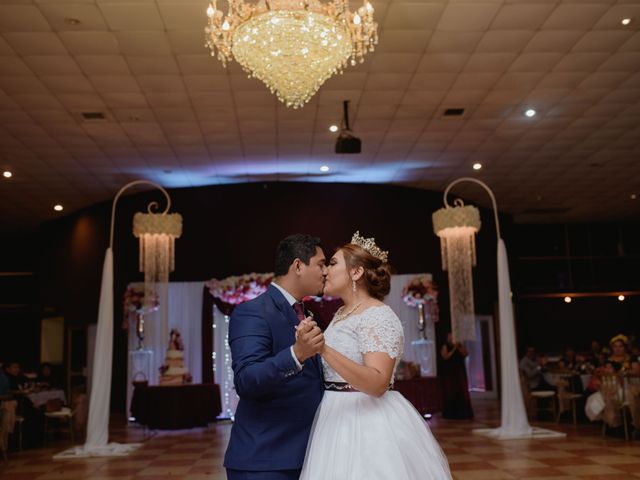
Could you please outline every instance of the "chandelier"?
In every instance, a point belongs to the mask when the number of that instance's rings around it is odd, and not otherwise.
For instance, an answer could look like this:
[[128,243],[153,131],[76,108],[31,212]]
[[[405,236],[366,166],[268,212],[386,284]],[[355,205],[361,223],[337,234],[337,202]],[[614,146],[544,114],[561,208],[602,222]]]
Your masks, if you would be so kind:
[[476,263],[475,234],[480,230],[481,224],[479,210],[473,206],[465,206],[461,199],[456,199],[454,208],[445,203],[446,206],[433,213],[432,217],[434,230],[441,241],[442,270],[448,271],[448,275],[450,295],[450,307],[452,330],[454,341],[475,340],[475,325],[472,268]]
[[151,307],[158,294],[155,287],[155,283],[168,283],[169,273],[175,269],[175,239],[180,237],[182,233],[182,218],[181,214],[155,213],[149,212],[147,213],[138,212],[134,215],[133,230],[134,236],[139,238],[139,268],[144,274],[145,297],[144,295],[145,307]]
[[226,15],[217,8],[217,0],[207,8],[206,45],[225,67],[228,61],[235,59],[250,76],[260,80],[288,107],[299,108],[307,102],[327,79],[336,73],[341,73],[349,61],[353,65],[364,60],[364,55],[372,51],[377,43],[377,24],[373,18],[374,9],[368,0],[363,0],[363,5],[355,12],[350,12],[348,0],[335,0],[325,3],[315,0],[260,0],[256,3],[248,3],[243,0],[228,0],[228,10]]

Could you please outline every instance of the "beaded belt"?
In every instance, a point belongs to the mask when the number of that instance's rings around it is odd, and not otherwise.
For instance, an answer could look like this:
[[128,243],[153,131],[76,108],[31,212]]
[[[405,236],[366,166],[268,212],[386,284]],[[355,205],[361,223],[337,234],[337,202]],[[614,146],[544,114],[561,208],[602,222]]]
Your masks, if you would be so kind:
[[[330,391],[343,392],[361,392],[348,383],[344,382],[324,382],[324,390]],[[389,385],[388,390],[393,390],[393,385]]]

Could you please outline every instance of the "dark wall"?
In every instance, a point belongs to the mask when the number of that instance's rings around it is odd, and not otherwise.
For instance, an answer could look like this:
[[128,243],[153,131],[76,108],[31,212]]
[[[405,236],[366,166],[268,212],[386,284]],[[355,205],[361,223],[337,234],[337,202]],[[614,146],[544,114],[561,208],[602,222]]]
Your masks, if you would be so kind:
[[0,363],[7,363],[11,361],[17,361],[28,368],[36,368],[39,362],[40,348],[40,321],[43,316],[40,307],[37,271],[38,258],[34,246],[36,241],[32,235],[20,234],[11,235],[6,229],[0,229]]
[[[442,194],[428,191],[379,185],[341,185],[268,183],[172,190],[173,211],[183,214],[184,234],[176,243],[176,270],[171,275],[171,281],[198,281],[255,271],[273,271],[273,253],[279,240],[290,233],[305,232],[321,236],[326,246],[326,254],[330,254],[335,247],[348,242],[356,229],[366,236],[375,236],[378,243],[390,253],[390,260],[397,273],[432,272],[442,291],[440,336],[448,330],[448,297],[445,273],[441,269],[439,240],[432,231],[431,213],[442,206]],[[110,204],[101,204],[43,226],[38,234],[41,257],[39,263],[42,304],[62,312],[69,324],[84,324],[96,321],[103,258],[108,239]],[[115,311],[120,313],[122,293],[128,282],[142,280],[142,274],[138,272],[138,242],[130,232],[134,212],[144,211],[149,201],[163,202],[158,191],[124,197],[118,207],[114,247]],[[483,211],[484,230],[478,239],[478,266],[475,270],[477,312],[492,314],[496,290],[495,265],[495,237],[492,216]],[[114,341],[114,375],[112,405],[115,410],[123,410],[126,373],[126,334],[116,325]]]
[[[515,225],[512,230],[513,242],[512,254],[513,286],[518,295],[516,299],[519,346],[521,350],[529,343],[546,352],[556,352],[568,345],[584,350],[594,338],[605,344],[614,334],[623,333],[637,338],[640,333],[640,275],[640,223],[628,221],[624,223],[606,223]],[[569,305],[561,298],[524,298],[537,295],[584,293],[611,293],[610,297],[575,297]],[[618,301],[617,295],[622,292],[631,292],[623,302]]]
[[535,346],[541,351],[551,353],[561,352],[567,345],[577,349],[588,351],[591,340],[598,340],[602,345],[607,344],[610,338],[619,333],[631,334],[640,332],[638,319],[640,318],[640,297],[631,296],[621,302],[615,297],[591,297],[575,298],[569,305],[561,298],[547,298],[521,299],[516,302],[516,313],[518,332],[518,342],[521,353],[529,345]]

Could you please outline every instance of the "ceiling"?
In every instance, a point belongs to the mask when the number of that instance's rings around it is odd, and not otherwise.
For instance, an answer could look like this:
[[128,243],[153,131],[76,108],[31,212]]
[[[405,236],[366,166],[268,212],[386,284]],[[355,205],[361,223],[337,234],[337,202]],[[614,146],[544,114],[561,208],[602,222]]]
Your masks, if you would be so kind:
[[[488,183],[494,190],[501,210],[514,214],[517,221],[577,221],[640,218],[640,173],[640,1],[584,0],[486,0],[372,1],[380,27],[380,43],[365,63],[329,80],[304,108],[292,111],[278,102],[258,80],[248,78],[234,62],[226,69],[204,49],[205,0],[3,0],[0,4],[0,169],[13,171],[12,179],[0,178],[0,224],[13,227],[30,226],[59,215],[51,206],[61,202],[65,213],[111,198],[125,182],[143,177],[171,188],[257,181],[367,182],[400,184],[441,191],[458,176],[474,176]],[[340,122],[343,99],[351,99],[353,130],[363,141],[362,155],[334,155],[335,135],[327,127]],[[486,195],[476,186],[461,186],[454,191],[486,205]],[[463,118],[442,118],[445,108],[465,108]],[[84,120],[80,112],[104,112],[104,120]],[[539,114],[529,119],[523,111],[533,107]],[[332,169],[325,175],[318,168],[325,164]],[[624,17],[633,18],[629,26],[620,24]],[[471,168],[477,161],[484,167],[477,172]]]

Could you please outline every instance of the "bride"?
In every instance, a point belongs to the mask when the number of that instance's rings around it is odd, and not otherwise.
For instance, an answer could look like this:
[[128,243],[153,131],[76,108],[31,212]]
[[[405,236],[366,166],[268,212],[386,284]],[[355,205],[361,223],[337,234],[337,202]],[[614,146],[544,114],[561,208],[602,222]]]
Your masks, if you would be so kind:
[[372,239],[364,239],[356,231],[350,243],[338,249],[329,264],[324,294],[342,298],[344,305],[335,315],[325,334],[325,345],[321,353],[324,375],[324,396],[316,414],[300,480],[404,480],[451,479],[447,460],[422,417],[402,395],[392,389],[394,370],[402,355],[404,339],[402,326],[396,314],[381,301],[390,291],[390,269],[387,259],[388,253],[379,249]]

